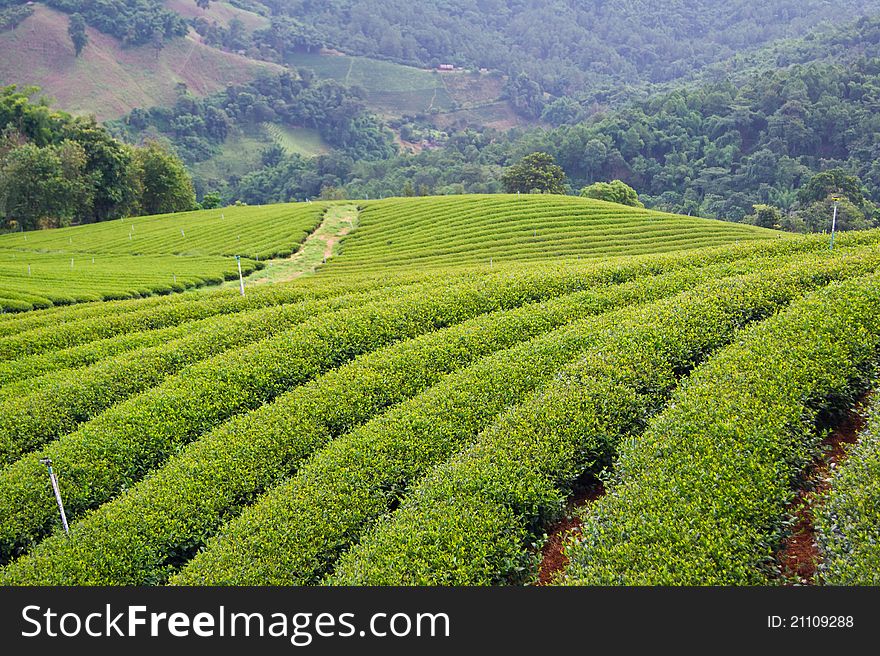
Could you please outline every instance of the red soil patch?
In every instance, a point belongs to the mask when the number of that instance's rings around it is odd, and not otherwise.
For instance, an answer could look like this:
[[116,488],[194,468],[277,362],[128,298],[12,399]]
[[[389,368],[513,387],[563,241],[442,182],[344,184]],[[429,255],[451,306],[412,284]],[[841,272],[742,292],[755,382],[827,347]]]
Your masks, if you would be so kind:
[[124,48],[119,40],[87,26],[89,41],[79,57],[75,57],[73,47],[67,32],[69,17],[65,14],[38,4],[33,14],[15,29],[0,32],[0,84],[36,85],[62,109],[75,114],[94,114],[100,120],[120,117],[135,107],[173,104],[176,98],[176,84],[182,81],[193,95],[205,95],[224,89],[229,82],[235,84],[252,80],[264,71],[281,71],[281,67],[208,47],[193,37],[178,38],[166,43],[160,52],[149,46]]
[[549,585],[555,575],[563,570],[568,565],[568,560],[563,551],[563,546],[566,536],[571,533],[578,533],[582,523],[576,511],[604,495],[605,491],[603,484],[599,481],[595,481],[576,490],[573,496],[569,499],[563,519],[552,526],[548,532],[548,539],[542,549],[542,558],[539,570],[539,580],[538,585]]
[[809,469],[806,481],[786,510],[796,519],[791,534],[784,540],[783,545],[777,554],[776,558],[781,577],[791,585],[798,584],[807,585],[812,583],[821,557],[816,540],[812,514],[818,498],[830,489],[830,473],[846,456],[845,446],[858,441],[859,434],[866,420],[859,410],[864,405],[864,396],[855,407],[822,443],[825,455]]

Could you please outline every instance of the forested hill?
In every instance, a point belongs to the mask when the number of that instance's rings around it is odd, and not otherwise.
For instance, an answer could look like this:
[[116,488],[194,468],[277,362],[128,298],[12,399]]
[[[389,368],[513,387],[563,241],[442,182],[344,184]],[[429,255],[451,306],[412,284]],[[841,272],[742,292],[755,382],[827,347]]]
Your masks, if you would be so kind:
[[691,77],[693,81],[710,81],[720,79],[741,80],[753,74],[773,68],[780,68],[823,61],[851,62],[863,58],[875,58],[880,56],[880,5],[874,13],[854,19],[823,26],[798,38],[778,40],[750,52],[741,52],[722,62],[709,66]]
[[740,52],[780,39],[805,34],[824,22],[846,22],[880,9],[877,0],[776,0],[768,3],[749,0],[530,0],[263,0],[275,14],[286,14],[315,29],[321,41],[350,53],[394,59],[406,63],[433,66],[442,63],[493,68],[508,72],[524,72],[550,94],[562,95],[613,81],[635,82],[671,80]]
[[[88,25],[121,40],[125,45],[162,44],[186,34],[191,25],[210,44],[280,62],[287,51],[331,47],[350,53],[435,69],[441,63],[498,70],[515,77],[512,94],[538,117],[545,93],[558,97],[584,91],[613,90],[616,86],[673,80],[775,41],[806,34],[823,25],[845,22],[880,11],[879,0],[774,0],[766,3],[752,0],[234,0],[231,4],[248,11],[241,12],[218,0],[188,0],[193,5],[184,12],[180,4],[161,0],[44,0],[49,6],[71,14],[80,14]],[[211,6],[222,4],[238,14],[224,26],[212,19]],[[25,5],[25,0],[0,0],[0,9]],[[251,16],[263,29],[248,29],[240,17]]]

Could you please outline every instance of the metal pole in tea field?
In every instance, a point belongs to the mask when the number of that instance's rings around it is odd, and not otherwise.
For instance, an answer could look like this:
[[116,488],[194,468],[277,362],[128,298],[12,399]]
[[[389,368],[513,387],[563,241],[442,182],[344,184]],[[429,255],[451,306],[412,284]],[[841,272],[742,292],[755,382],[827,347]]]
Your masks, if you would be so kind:
[[62,523],[65,533],[69,535],[69,527],[61,496],[57,478],[52,468],[52,462],[50,458],[42,458],[40,462],[47,466],[50,479],[59,510]]
[[836,220],[838,211],[838,207],[840,199],[839,196],[833,196],[832,198],[834,202],[830,244],[829,250],[833,250],[835,232],[836,228]]
[[242,272],[240,260],[240,256],[236,255],[235,258],[237,262],[240,281],[240,293],[243,297],[245,294],[244,285]]

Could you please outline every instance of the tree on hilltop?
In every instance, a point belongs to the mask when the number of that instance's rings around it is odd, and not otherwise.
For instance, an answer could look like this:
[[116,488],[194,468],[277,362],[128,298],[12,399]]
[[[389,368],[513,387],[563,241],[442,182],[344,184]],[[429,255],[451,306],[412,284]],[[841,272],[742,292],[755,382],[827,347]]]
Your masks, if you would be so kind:
[[[823,232],[831,230],[835,200],[830,194],[827,198],[810,204],[794,213],[805,223],[806,232]],[[873,222],[858,205],[845,196],[837,198],[837,206],[836,229],[841,231],[850,230],[862,230],[874,228]]]
[[197,206],[192,181],[179,158],[158,142],[151,141],[141,148],[135,150],[135,164],[139,170],[142,187],[141,200],[141,212],[145,214],[158,214],[190,210]]
[[782,229],[783,223],[783,216],[781,212],[778,208],[765,204],[753,204],[754,213],[743,218],[743,222],[748,224],[771,229]]
[[639,200],[637,192],[631,187],[620,180],[616,179],[610,182],[597,182],[582,188],[579,194],[580,196],[590,198],[612,202],[634,207],[642,208],[645,206]]
[[537,193],[566,194],[565,174],[562,168],[556,164],[552,155],[544,152],[536,152],[523,157],[518,163],[508,168],[503,174],[501,180],[506,192],[511,193]]
[[205,194],[201,203],[200,202],[201,209],[215,209],[221,207],[223,203],[222,198],[218,192],[210,192]]
[[830,230],[835,203],[838,209],[836,229],[841,230],[860,230],[874,227],[873,215],[877,212],[875,206],[863,196],[861,180],[856,176],[848,174],[842,167],[816,173],[798,193],[799,208],[794,214],[803,222],[806,232],[818,232]]
[[847,174],[842,168],[836,168],[818,173],[811,178],[805,187],[801,189],[798,195],[798,199],[804,206],[814,203],[823,201],[830,195],[838,194],[847,197],[856,207],[862,207],[864,203],[864,197],[861,189],[862,184],[858,177]]

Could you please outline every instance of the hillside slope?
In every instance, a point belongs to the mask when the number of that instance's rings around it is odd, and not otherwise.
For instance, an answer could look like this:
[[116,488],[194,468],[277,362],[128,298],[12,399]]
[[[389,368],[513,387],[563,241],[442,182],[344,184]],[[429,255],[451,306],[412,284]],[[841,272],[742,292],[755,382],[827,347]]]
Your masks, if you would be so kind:
[[500,75],[460,69],[449,71],[430,70],[359,56],[349,56],[334,50],[325,50],[320,53],[290,53],[286,58],[287,65],[311,69],[318,77],[336,80],[342,84],[361,87],[365,92],[365,102],[370,109],[385,118],[399,118],[406,115],[425,115],[438,127],[447,127],[462,119],[471,124],[506,130],[529,122],[516,114],[503,92],[505,78]]
[[104,300],[173,292],[237,277],[238,271],[233,255],[242,255],[242,269],[245,276],[261,266],[259,260],[290,255],[319,223],[326,205],[316,203],[253,207],[238,207],[123,219],[60,229],[0,235],[0,311],[17,311],[83,301]]
[[425,266],[482,265],[502,261],[551,261],[663,252],[718,245],[742,240],[785,238],[785,233],[728,222],[668,214],[584,198],[566,196],[493,194],[390,199],[363,202],[358,229],[343,241],[341,255],[328,264],[327,273],[339,274],[345,272]]
[[[360,202],[360,225],[341,244],[338,254],[319,271],[329,284],[349,276],[423,273],[425,268],[486,267],[502,262],[552,262],[695,249],[743,241],[787,238],[784,233],[728,222],[664,214],[595,200],[563,196],[470,195],[466,196],[399,198]],[[328,203],[296,203],[262,206],[238,207],[126,219],[51,230],[0,235],[0,308],[19,310],[70,302],[164,293],[236,276],[233,254],[242,255],[245,275],[262,265],[260,261],[289,255],[320,222]]]
[[173,104],[176,96],[175,86],[183,82],[191,94],[204,95],[221,90],[229,83],[242,83],[257,77],[261,72],[282,70],[279,66],[253,60],[204,45],[194,35],[168,42],[159,52],[150,46],[123,48],[118,40],[88,27],[89,41],[79,58],[75,57],[73,46],[67,33],[68,15],[38,4],[33,14],[13,30],[0,32],[0,84],[36,85],[62,109],[75,114],[94,114],[100,120],[122,117],[134,108]]
[[206,8],[199,7],[193,0],[165,0],[164,4],[166,8],[188,19],[203,18],[210,23],[216,23],[220,26],[228,28],[231,21],[236,19],[241,22],[245,31],[250,32],[268,27],[270,23],[269,19],[256,13],[236,7],[227,2],[221,1],[210,2]]

